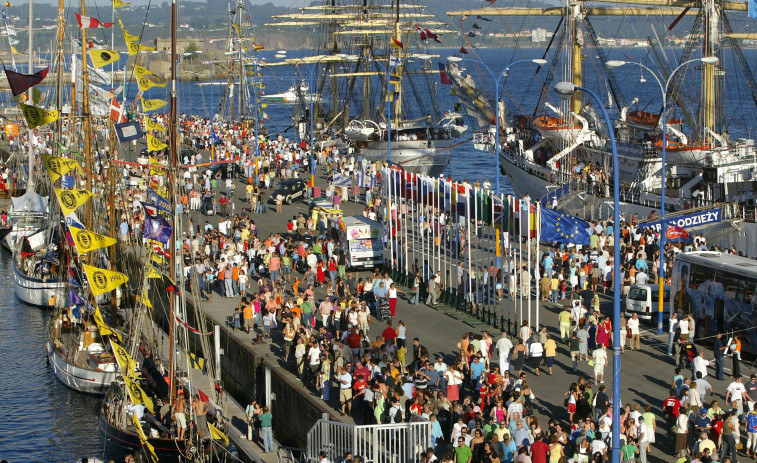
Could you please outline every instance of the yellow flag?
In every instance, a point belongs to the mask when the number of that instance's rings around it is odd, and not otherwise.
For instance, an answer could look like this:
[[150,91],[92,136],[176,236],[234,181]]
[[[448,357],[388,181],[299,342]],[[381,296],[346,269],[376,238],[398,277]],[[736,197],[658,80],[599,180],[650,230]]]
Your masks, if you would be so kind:
[[128,277],[121,273],[109,270],[102,269],[89,265],[83,264],[84,269],[92,291],[93,295],[96,296],[105,292],[111,291],[128,282]]
[[139,41],[140,38],[129,33],[126,29],[123,22],[118,14],[116,12],[116,17],[119,23],[119,25],[122,31],[122,33],[126,42],[129,43],[127,42]]
[[117,9],[122,7],[125,6],[131,5],[131,3],[127,3],[122,1],[123,0],[113,0],[113,7]]
[[93,195],[90,191],[83,189],[75,189],[65,190],[56,188],[55,191],[60,204],[61,208],[65,215],[67,215],[74,211],[88,200]]
[[41,154],[41,158],[47,170],[50,177],[53,182],[57,180],[62,176],[75,169],[82,170],[81,166],[74,160],[62,157],[51,157],[43,153]]
[[141,302],[147,307],[152,309],[153,307],[150,300],[148,296],[147,288],[144,288],[141,299]]
[[136,366],[136,362],[128,353],[125,348],[111,339],[110,342],[112,349],[114,355],[120,368],[128,375],[133,378],[136,378],[138,376],[135,372]]
[[158,139],[147,133],[147,143],[148,151],[158,151],[162,150],[168,146],[168,145],[162,142]]
[[102,318],[101,314],[97,306],[94,313],[94,319],[99,330],[101,336],[110,335],[114,335],[120,340],[118,341],[122,340],[122,336],[107,325]]
[[144,433],[138,418],[136,414],[132,414],[133,422],[141,443],[143,447],[147,449],[152,463],[158,463],[159,459],[155,452],[153,445],[149,443],[148,439]]
[[145,67],[137,65],[136,66],[135,64],[134,69],[136,76],[140,77],[147,76],[156,76],[157,78],[157,75]]
[[161,274],[153,267],[151,266],[147,266],[149,267],[146,267],[145,277],[149,279],[152,278],[162,278]]
[[166,128],[161,123],[153,121],[152,119],[146,116],[145,116],[144,120],[146,129],[148,131],[156,130],[157,131],[165,132]]
[[72,226],[69,226],[77,248],[80,254],[83,253],[110,246],[116,243],[116,239]]
[[143,45],[136,41],[127,41],[129,55],[132,56],[137,54],[141,51],[155,51],[156,49],[155,47],[151,47]]
[[229,445],[229,438],[220,430],[210,423],[208,423],[209,428],[212,438],[215,440],[223,441],[225,445]]
[[90,59],[92,59],[93,65],[97,68],[103,67],[109,64],[116,62],[120,60],[120,55],[117,50],[97,49],[93,49],[89,50]]
[[59,118],[59,112],[56,110],[46,110],[21,103],[20,106],[30,130],[55,121]]
[[11,46],[11,50],[12,54],[17,55],[23,54],[21,53],[13,46]]
[[166,87],[166,83],[162,83],[156,82],[152,80],[147,77],[138,77],[137,80],[139,91],[143,92],[148,90],[154,87]]
[[151,257],[150,257],[152,261],[159,265],[162,265],[166,263],[166,260],[161,256],[155,253],[151,253]]
[[127,376],[122,376],[123,379],[132,402],[135,405],[144,404],[147,409],[152,413],[154,409],[154,405],[152,400],[148,394],[141,388],[137,382]]
[[160,99],[145,99],[140,97],[142,105],[143,112],[147,112],[159,109],[167,105],[168,103],[167,101]]

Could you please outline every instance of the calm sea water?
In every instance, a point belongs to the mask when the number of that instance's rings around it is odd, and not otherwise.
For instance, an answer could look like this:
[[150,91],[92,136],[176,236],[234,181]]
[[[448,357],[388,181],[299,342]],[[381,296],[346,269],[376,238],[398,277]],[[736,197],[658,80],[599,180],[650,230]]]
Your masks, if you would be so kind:
[[0,253],[0,340],[0,413],[2,424],[0,435],[0,458],[11,462],[71,462],[83,457],[101,454],[99,435],[97,429],[100,399],[75,392],[65,387],[56,379],[48,365],[44,345],[47,338],[45,329],[48,311],[23,304],[14,296],[10,253],[3,249]]

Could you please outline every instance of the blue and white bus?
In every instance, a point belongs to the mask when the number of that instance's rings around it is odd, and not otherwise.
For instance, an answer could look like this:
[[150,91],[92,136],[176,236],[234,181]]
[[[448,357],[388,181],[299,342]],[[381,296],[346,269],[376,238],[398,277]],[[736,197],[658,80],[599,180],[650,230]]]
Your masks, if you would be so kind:
[[702,251],[698,252],[680,253],[675,256],[671,278],[671,288],[670,309],[678,311],[684,315],[691,313],[695,320],[695,340],[713,336],[718,330],[729,336],[737,333],[741,335],[742,351],[757,354],[757,333],[755,332],[757,308],[757,299],[755,295],[757,288],[757,260],[719,252]]

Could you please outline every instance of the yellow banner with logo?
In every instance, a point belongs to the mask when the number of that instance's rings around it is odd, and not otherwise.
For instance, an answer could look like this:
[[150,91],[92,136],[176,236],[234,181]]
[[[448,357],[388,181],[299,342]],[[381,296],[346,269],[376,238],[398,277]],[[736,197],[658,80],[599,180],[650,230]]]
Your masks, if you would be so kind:
[[95,308],[94,316],[93,316],[101,336],[109,335],[113,335],[117,337],[121,342],[122,336],[107,325],[104,321],[100,312],[99,307]]
[[[165,126],[162,124],[158,122],[153,121],[152,119],[146,116],[145,117],[144,121],[145,123],[145,127],[147,131],[158,131],[165,132],[166,130]],[[151,163],[152,165],[152,160]]]
[[110,246],[116,243],[116,239],[103,235],[98,234],[87,230],[71,226],[69,227],[78,251],[81,254],[98,249]]
[[214,440],[223,441],[225,445],[229,445],[229,438],[219,429],[209,422],[208,424],[211,435]]
[[147,266],[146,269],[145,273],[145,277],[149,279],[154,278],[162,278],[161,274],[153,267],[151,266]]
[[93,64],[96,68],[100,68],[105,66],[116,62],[120,60],[120,55],[117,50],[97,49],[90,49],[89,54]]
[[156,82],[147,77],[138,77],[137,80],[139,91],[143,92],[148,90],[154,87],[166,87],[166,83],[162,83]]
[[136,381],[127,376],[122,376],[123,379],[132,402],[135,405],[144,404],[147,409],[150,413],[153,413],[154,407],[153,401],[150,397],[139,385]]
[[158,139],[147,133],[147,146],[149,151],[159,151],[165,149],[168,145],[162,142]]
[[128,52],[130,56],[136,55],[142,51],[155,51],[156,49],[155,47],[151,47],[147,46],[141,44],[136,41],[127,41],[128,48]]
[[82,171],[82,169],[78,162],[74,160],[62,157],[52,157],[45,154],[41,154],[42,161],[46,168],[50,177],[53,182],[57,180],[62,176],[75,169]]
[[133,378],[136,378],[138,375],[135,371],[137,365],[135,360],[129,355],[125,348],[111,339],[110,341],[113,352],[119,366],[128,375]]
[[20,106],[25,119],[30,129],[34,129],[40,126],[56,121],[59,117],[59,112],[56,110],[47,110],[20,103]]
[[89,265],[83,264],[84,269],[92,291],[93,295],[97,296],[102,293],[111,291],[128,282],[128,277],[121,273],[109,270],[102,269]]
[[[122,0],[113,0],[113,7],[117,9],[122,7],[125,6],[131,5],[131,3],[122,2],[124,1]],[[119,20],[120,22],[120,17]]]
[[148,99],[140,98],[141,100],[143,112],[147,112],[159,109],[167,105],[168,103],[167,101],[160,99]]
[[157,75],[145,67],[137,65],[134,66],[134,71],[137,77],[152,76],[156,76],[157,78]]
[[77,209],[89,199],[93,195],[90,191],[83,189],[69,189],[65,190],[56,188],[55,191],[60,204],[61,208],[66,216]]
[[133,422],[141,443],[143,447],[147,449],[152,463],[158,463],[159,459],[155,452],[154,446],[149,443],[148,439],[144,433],[138,418],[136,414],[132,414]]

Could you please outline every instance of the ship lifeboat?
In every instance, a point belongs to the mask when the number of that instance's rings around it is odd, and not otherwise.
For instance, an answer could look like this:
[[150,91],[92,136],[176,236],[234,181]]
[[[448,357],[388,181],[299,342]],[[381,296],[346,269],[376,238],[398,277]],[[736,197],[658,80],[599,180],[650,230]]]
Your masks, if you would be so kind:
[[544,138],[555,140],[571,140],[576,138],[582,128],[580,125],[567,123],[564,119],[546,115],[535,118],[533,122],[533,126],[540,134]]
[[[638,110],[629,112],[627,116],[627,124],[633,128],[634,128],[646,131],[653,131],[658,125],[660,117],[660,114],[641,111]],[[672,126],[675,128],[680,129],[682,122],[681,120],[671,120],[667,122],[668,126]]]
[[[715,147],[709,144],[701,144],[697,145],[689,144],[684,144],[678,141],[671,140],[667,140],[666,153],[666,162],[671,163],[679,162],[703,165],[708,163],[706,161],[710,156]],[[663,143],[661,139],[654,144],[658,152],[662,152]]]

